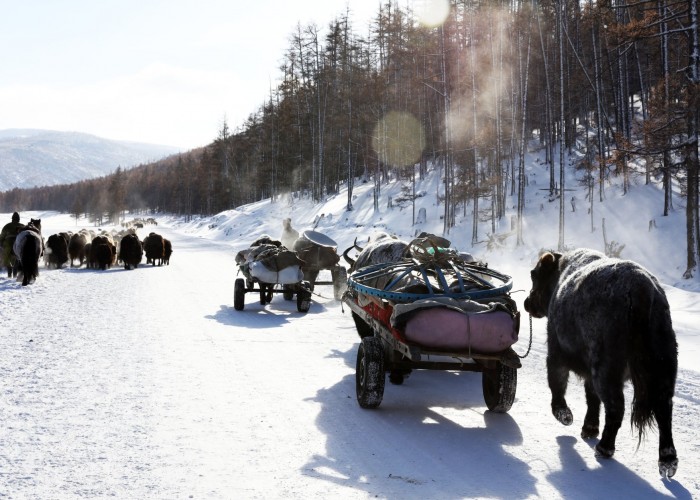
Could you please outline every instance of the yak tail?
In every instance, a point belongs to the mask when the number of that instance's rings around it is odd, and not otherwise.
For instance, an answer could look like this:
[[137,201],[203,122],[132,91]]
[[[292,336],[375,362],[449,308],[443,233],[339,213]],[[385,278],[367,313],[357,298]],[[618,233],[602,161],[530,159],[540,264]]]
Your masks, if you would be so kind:
[[22,264],[23,278],[22,285],[25,286],[32,282],[38,275],[39,269],[38,263],[40,255],[40,246],[37,242],[37,236],[29,232],[26,236],[22,245],[20,259]]
[[639,431],[639,446],[648,429],[654,426],[656,420],[671,412],[672,398],[674,394],[677,369],[677,344],[672,325],[669,306],[665,295],[661,289],[655,289],[650,301],[640,301],[640,309],[633,306],[631,312],[632,335],[629,351],[630,376],[634,389],[634,395],[632,403],[631,425]]

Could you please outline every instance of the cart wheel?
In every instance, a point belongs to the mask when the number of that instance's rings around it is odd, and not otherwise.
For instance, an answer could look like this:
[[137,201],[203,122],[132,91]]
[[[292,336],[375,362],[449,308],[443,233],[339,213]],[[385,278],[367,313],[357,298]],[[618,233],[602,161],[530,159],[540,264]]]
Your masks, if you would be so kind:
[[338,266],[336,271],[332,272],[334,295],[335,300],[341,300],[344,293],[347,288],[347,272],[346,268],[342,266]]
[[294,290],[292,286],[288,285],[283,285],[283,296],[284,300],[290,301],[293,300],[294,296]]
[[234,309],[239,311],[244,309],[244,303],[245,289],[244,280],[240,278],[235,280],[234,293]]
[[305,313],[309,311],[311,303],[311,292],[307,288],[302,286],[297,294],[297,308],[298,312]]
[[370,409],[377,408],[382,401],[385,384],[385,377],[384,356],[382,342],[378,337],[365,337],[361,342],[358,350],[356,368],[356,389],[357,401],[362,408]]
[[514,401],[516,392],[517,382],[517,369],[498,363],[496,368],[484,369],[482,373],[482,387],[484,400],[489,410],[499,413],[505,413],[509,411]]

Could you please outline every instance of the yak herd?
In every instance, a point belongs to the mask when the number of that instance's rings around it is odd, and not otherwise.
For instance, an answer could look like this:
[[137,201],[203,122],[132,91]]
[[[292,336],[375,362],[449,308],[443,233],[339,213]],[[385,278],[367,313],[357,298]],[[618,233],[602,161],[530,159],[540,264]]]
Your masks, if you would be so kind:
[[[648,428],[656,424],[659,430],[659,471],[662,477],[670,478],[677,472],[678,460],[672,436],[672,410],[677,370],[677,344],[666,296],[657,279],[646,270],[634,262],[610,258],[601,253],[585,248],[565,253],[544,253],[531,273],[532,288],[524,303],[525,310],[535,318],[547,318],[547,376],[551,393],[551,410],[556,419],[564,425],[572,425],[573,415],[565,399],[569,373],[573,372],[584,380],[587,408],[581,433],[584,440],[599,436],[601,404],[606,409],[602,437],[595,447],[597,455],[606,459],[614,455],[616,438],[624,413],[623,384],[630,378],[634,389],[631,422],[638,429],[640,442]],[[145,254],[147,264],[158,265],[168,264],[173,247],[168,240],[153,232],[140,242],[134,225],[119,232],[101,232],[97,234],[84,229],[74,234],[60,233],[51,235],[43,246],[40,220],[33,220],[25,226],[19,225],[19,216],[13,213],[13,222],[7,225],[0,236],[3,263],[8,266],[8,277],[24,268],[24,286],[37,277],[39,257],[42,249],[46,266],[62,267],[67,264],[105,270],[119,262],[127,269],[137,268]],[[389,236],[370,242],[363,249],[355,243],[342,254],[350,265],[351,273],[372,264],[395,262],[409,255],[414,248],[408,243]],[[285,219],[283,238],[297,238],[289,219]],[[374,333],[369,326],[361,325],[353,312],[361,338]],[[434,250],[443,246],[442,239],[431,240]],[[355,259],[349,258],[349,252],[354,249],[361,251]],[[4,230],[14,223],[11,236]]]
[[38,275],[39,261],[43,258],[45,267],[60,269],[65,266],[78,267],[85,265],[87,269],[105,270],[116,265],[123,265],[124,269],[129,270],[137,268],[145,256],[147,264],[155,266],[168,265],[173,250],[171,241],[152,231],[142,241],[137,234],[137,228],[144,228],[144,221],[138,220],[123,224],[122,230],[99,230],[82,229],[77,232],[61,232],[50,235],[45,242],[41,234],[41,220],[33,220],[28,224],[13,228],[15,234],[5,235],[0,251],[2,255],[2,263],[6,266],[8,278],[21,276],[23,286],[33,283]]

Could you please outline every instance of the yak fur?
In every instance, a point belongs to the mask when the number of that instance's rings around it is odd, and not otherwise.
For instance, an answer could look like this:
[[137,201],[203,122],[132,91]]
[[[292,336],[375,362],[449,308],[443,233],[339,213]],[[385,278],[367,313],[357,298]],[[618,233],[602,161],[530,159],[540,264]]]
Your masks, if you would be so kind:
[[118,259],[123,263],[125,270],[136,269],[141,262],[143,257],[143,251],[142,244],[137,235],[132,233],[127,233],[120,242]]
[[147,261],[145,262],[149,264],[161,266],[165,257],[165,247],[164,238],[160,235],[152,231],[144,240],[143,245]]
[[85,248],[88,240],[84,232],[81,231],[72,235],[69,240],[68,249],[69,258],[71,267],[73,267],[75,259],[79,261],[79,265],[81,267],[86,258],[86,253]]
[[26,286],[36,281],[39,274],[39,260],[43,254],[44,249],[44,245],[41,233],[41,219],[32,219],[23,231],[19,232],[13,244],[13,251],[16,257],[15,267],[18,272],[13,273],[17,275],[21,272],[22,278],[22,286]]
[[58,269],[62,268],[69,260],[68,249],[68,237],[66,233],[57,233],[49,236],[46,242],[47,264],[49,266],[53,266]]
[[641,266],[631,261],[610,258],[599,252],[586,249],[579,249],[565,253],[545,252],[531,272],[532,289],[524,304],[526,310],[535,318],[547,317],[547,375],[552,397],[551,406],[554,417],[564,425],[573,424],[573,416],[565,398],[569,375],[572,371],[583,379],[587,405],[581,436],[585,439],[598,437],[601,401],[605,410],[604,428],[596,449],[597,455],[608,458],[615,452],[615,441],[625,410],[623,387],[625,380],[631,379],[634,390],[631,423],[638,430],[640,442],[646,430],[656,422],[659,432],[659,473],[669,479],[677,471],[678,461],[672,435],[672,406],[677,370],[677,345],[667,298],[657,279]]

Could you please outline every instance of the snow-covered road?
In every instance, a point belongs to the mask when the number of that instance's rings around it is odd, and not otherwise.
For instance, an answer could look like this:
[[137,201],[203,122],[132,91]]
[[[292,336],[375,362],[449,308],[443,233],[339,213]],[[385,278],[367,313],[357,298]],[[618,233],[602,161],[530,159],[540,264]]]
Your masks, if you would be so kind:
[[[233,310],[234,252],[231,245],[188,236],[158,226],[157,231],[172,240],[175,251],[168,267],[144,266],[134,270],[43,269],[36,283],[26,288],[2,276],[0,282],[0,498],[24,499],[99,498],[155,499],[320,498],[614,498],[690,498],[700,496],[700,428],[700,378],[697,371],[680,371],[673,426],[681,465],[674,482],[660,481],[656,465],[657,447],[655,432],[636,451],[636,439],[625,420],[614,460],[596,460],[591,443],[577,437],[585,406],[581,384],[572,383],[570,401],[576,420],[573,427],[561,427],[550,414],[544,364],[544,322],[536,322],[533,349],[519,373],[517,398],[509,414],[491,414],[483,403],[479,373],[417,372],[401,386],[388,385],[379,410],[362,410],[355,401],[354,365],[358,340],[349,312],[333,299],[331,286],[319,286],[309,313],[302,314],[279,294],[264,308],[249,294],[243,311]],[[528,332],[524,327],[516,351],[525,352]],[[48,226],[43,234],[68,228]]]

